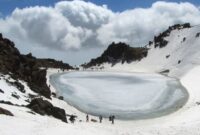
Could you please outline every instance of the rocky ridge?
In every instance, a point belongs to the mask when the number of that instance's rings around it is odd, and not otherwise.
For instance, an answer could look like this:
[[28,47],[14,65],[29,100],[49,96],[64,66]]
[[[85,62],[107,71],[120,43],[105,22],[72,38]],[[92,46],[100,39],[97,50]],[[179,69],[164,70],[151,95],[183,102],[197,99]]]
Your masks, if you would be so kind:
[[[92,58],[90,62],[80,65],[84,68],[89,68],[95,66],[101,67],[101,64],[106,63],[112,64],[112,66],[113,66],[118,63],[123,63],[121,64],[125,63],[123,62],[130,63],[134,61],[139,61],[148,56],[149,49],[153,44],[154,46],[154,48],[160,48],[160,49],[166,46],[167,46],[168,42],[165,38],[168,37],[173,30],[179,30],[187,28],[191,28],[191,27],[190,23],[186,23],[184,24],[176,24],[172,26],[171,25],[168,29],[154,37],[153,41],[149,41],[149,43],[144,47],[132,47],[129,45],[125,43],[120,42],[118,43],[114,43],[114,42],[108,46],[108,48],[103,52],[101,56],[93,59]],[[197,37],[200,35],[198,34],[195,36]],[[182,39],[185,40],[187,39]]]

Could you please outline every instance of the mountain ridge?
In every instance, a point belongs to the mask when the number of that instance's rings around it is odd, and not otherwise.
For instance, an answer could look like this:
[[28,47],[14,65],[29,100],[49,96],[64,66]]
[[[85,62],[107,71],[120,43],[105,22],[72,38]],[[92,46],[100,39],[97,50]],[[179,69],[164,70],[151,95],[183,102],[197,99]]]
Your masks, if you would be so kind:
[[4,74],[8,74],[13,78],[17,80],[19,79],[23,80],[28,83],[28,84],[33,91],[42,95],[48,98],[50,98],[51,94],[49,88],[46,83],[46,69],[41,69],[41,67],[52,68],[70,69],[74,68],[68,64],[64,64],[63,62],[54,60],[52,59],[38,59],[35,57],[33,57],[31,53],[24,55],[20,54],[19,50],[15,47],[15,43],[6,38],[5,39],[1,33],[0,35],[0,72]]
[[[138,72],[159,72],[167,71],[171,74],[175,73],[181,75],[182,70],[175,70],[178,68],[182,68],[180,69],[186,70],[192,67],[194,61],[198,63],[199,63],[199,60],[197,60],[200,56],[200,55],[197,50],[200,49],[199,45],[200,35],[200,27],[198,26],[192,26],[188,23],[184,23],[186,24],[176,24],[172,26],[169,26],[169,28],[163,32],[154,37],[152,41],[148,41],[150,42],[143,48],[147,50],[146,56],[144,57],[139,56],[142,59],[135,59],[135,57],[132,57],[132,61],[128,61],[123,62],[122,59],[118,60],[119,61],[114,64],[109,61],[105,61],[100,63],[98,60],[99,58],[93,59],[89,62],[82,65],[84,69],[97,69],[114,70],[118,70]],[[104,53],[100,56],[100,59],[101,58]]]

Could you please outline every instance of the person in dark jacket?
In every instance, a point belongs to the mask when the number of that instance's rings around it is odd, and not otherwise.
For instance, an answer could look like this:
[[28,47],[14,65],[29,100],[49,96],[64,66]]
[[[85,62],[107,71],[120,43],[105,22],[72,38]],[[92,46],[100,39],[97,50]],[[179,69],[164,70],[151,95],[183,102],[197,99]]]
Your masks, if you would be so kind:
[[114,122],[115,116],[113,114],[111,117],[112,124],[114,124]]
[[102,123],[102,120],[103,118],[100,114],[99,119],[100,123]]
[[87,113],[86,118],[86,122],[89,122],[89,117]]
[[112,117],[113,116],[109,116],[109,121],[111,121]]

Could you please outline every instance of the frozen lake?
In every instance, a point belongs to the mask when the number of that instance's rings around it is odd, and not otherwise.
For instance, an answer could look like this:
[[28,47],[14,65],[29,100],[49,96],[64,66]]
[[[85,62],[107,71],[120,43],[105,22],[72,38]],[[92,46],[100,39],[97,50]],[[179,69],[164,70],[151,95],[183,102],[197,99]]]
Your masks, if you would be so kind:
[[129,120],[150,118],[157,117],[171,113],[179,109],[186,103],[188,98],[188,94],[184,87],[175,79],[156,74],[129,73],[105,72],[71,72],[63,74],[55,74],[50,77],[50,81],[52,85],[57,89],[58,95],[62,95],[67,103],[86,113],[98,116],[101,115],[107,117],[110,115],[115,115],[119,119]]

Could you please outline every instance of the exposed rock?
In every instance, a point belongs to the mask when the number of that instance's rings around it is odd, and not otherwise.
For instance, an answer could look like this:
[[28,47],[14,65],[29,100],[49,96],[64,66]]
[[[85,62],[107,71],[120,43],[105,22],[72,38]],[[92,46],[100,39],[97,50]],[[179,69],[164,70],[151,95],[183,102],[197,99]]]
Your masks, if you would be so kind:
[[51,108],[54,106],[49,102],[40,98],[35,98],[37,99],[33,99],[28,106],[30,108],[37,113],[42,114],[40,115],[45,115],[46,114],[50,115],[50,108]]
[[[50,98],[51,94],[50,90],[46,83],[46,70],[40,68],[42,67],[46,67],[46,68],[50,67],[66,69],[72,69],[73,67],[60,61],[58,61],[51,59],[38,59],[32,56],[32,54],[30,53],[26,55],[21,55],[17,48],[15,48],[15,46],[13,42],[8,39],[4,38],[3,37],[1,33],[0,36],[0,72],[4,74],[10,74],[12,78],[16,80],[21,79],[19,80],[24,80],[33,91],[48,98]],[[25,92],[23,87],[24,86],[15,81],[15,84],[18,88],[20,91]]]
[[25,91],[24,87],[21,83],[17,81],[11,82],[10,81],[6,79],[6,82],[14,86],[20,91],[23,93],[25,93]]
[[58,99],[63,100],[64,100],[64,97],[63,96],[59,96]]
[[65,110],[57,107],[53,107],[51,110],[51,115],[58,119],[63,120],[61,121],[67,122]]
[[182,42],[185,42],[186,41],[186,37],[184,37]]
[[0,107],[0,114],[2,114],[10,116],[14,116],[11,112],[7,110]]
[[91,122],[96,122],[94,123],[99,122],[97,120],[93,119],[91,119]]
[[35,113],[31,111],[26,111],[29,113],[35,115]]
[[73,67],[68,64],[64,63],[61,61],[57,61],[53,59],[37,59],[36,64],[38,67],[53,68],[59,68],[63,70],[63,72],[66,68],[68,70],[69,69],[73,69]]
[[196,102],[197,105],[200,105],[200,102]]
[[0,88],[0,93],[4,93],[5,92],[1,89]]
[[124,43],[117,43],[117,44],[113,42],[104,52],[101,56],[95,59],[93,59],[88,63],[81,65],[85,68],[87,68],[93,66],[99,65],[105,62],[112,63],[110,64],[114,65],[119,62],[125,63],[123,62],[125,62],[129,63],[133,61],[140,60],[144,57],[148,56],[147,55],[147,48],[140,47],[136,48],[131,47],[128,45]]
[[54,92],[52,92],[52,96],[55,97],[56,97],[56,93]]
[[[154,39],[155,49],[157,47],[161,48],[165,47],[168,43],[168,42],[165,38],[170,35],[171,31],[174,30],[178,29],[178,30],[186,28],[190,28],[190,26],[191,28],[190,23],[186,23],[184,24],[176,24],[172,26],[170,26],[167,30],[162,33],[161,33],[157,36],[154,37]],[[187,39],[186,38],[182,40],[184,41],[183,42]]]
[[169,58],[170,56],[171,55],[167,55],[166,58]]
[[65,110],[57,107],[54,107],[51,103],[46,100],[44,100],[41,98],[36,98],[32,100],[29,105],[26,106],[28,107],[33,110],[33,111],[42,115],[52,115],[52,116],[61,120],[64,122],[67,122]]
[[200,32],[198,32],[195,37],[197,38],[200,37]]
[[0,100],[0,103],[10,105],[15,105],[9,101],[6,101]]
[[170,71],[171,70],[167,69],[160,72],[162,74],[166,74],[170,72]]
[[[167,37],[170,35],[171,31],[176,30],[184,29],[187,28],[191,28],[190,23],[187,23],[183,24],[178,24],[171,26],[165,31],[154,37],[154,40],[149,42],[145,47],[139,47],[137,48],[131,47],[128,45],[124,43],[113,43],[110,45],[108,47],[103,53],[101,56],[91,60],[90,62],[80,65],[84,68],[90,68],[94,66],[98,66],[99,70],[102,63],[109,63],[113,66],[117,63],[121,62],[122,64],[125,62],[129,63],[135,61],[139,61],[148,55],[149,46],[154,45],[155,48],[162,48],[166,46],[167,46],[168,42],[166,38]],[[170,56],[171,55],[167,55],[166,58],[169,58]],[[184,42],[186,39],[185,37]],[[102,67],[101,69],[103,69]]]
[[17,99],[19,99],[21,97],[15,93],[11,93],[13,94],[11,96]]

